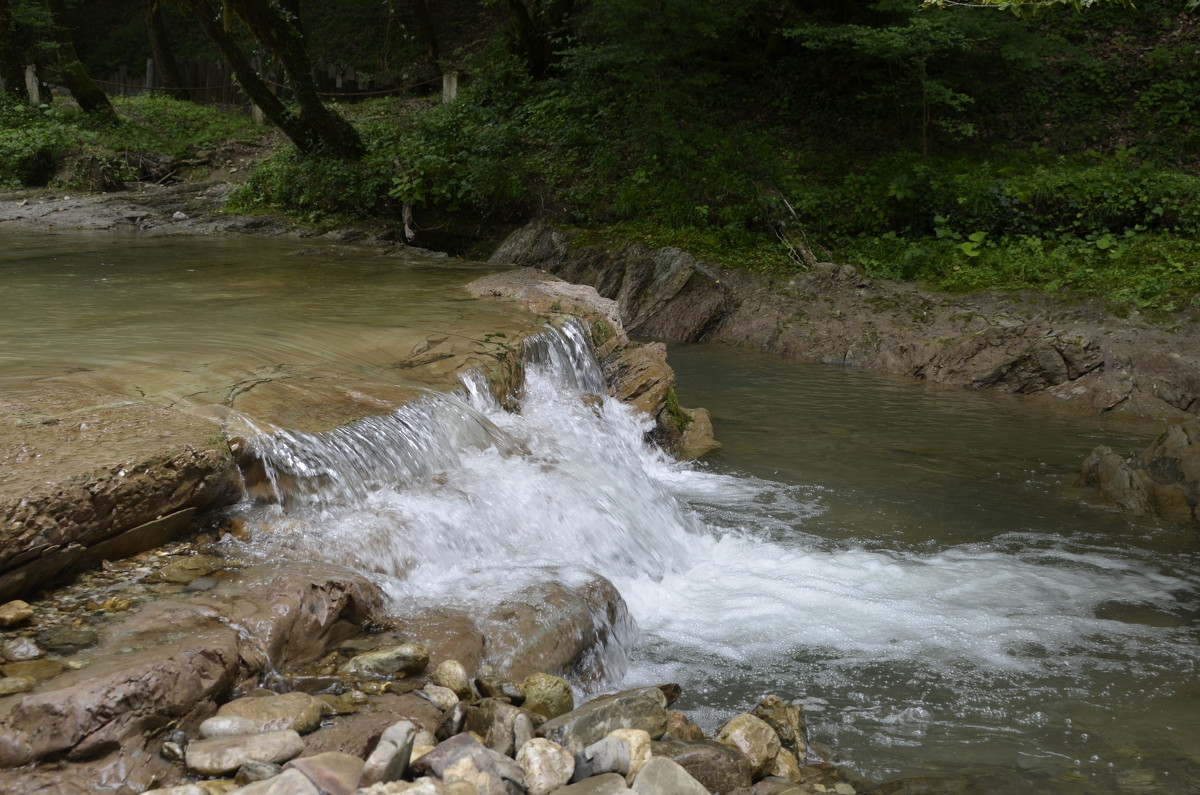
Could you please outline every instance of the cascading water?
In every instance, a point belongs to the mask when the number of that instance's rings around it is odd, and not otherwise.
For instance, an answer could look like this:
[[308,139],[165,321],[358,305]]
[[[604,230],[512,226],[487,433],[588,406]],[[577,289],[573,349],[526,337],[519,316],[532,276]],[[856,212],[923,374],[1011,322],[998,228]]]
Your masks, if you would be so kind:
[[[328,557],[371,573],[400,604],[412,599],[481,605],[497,599],[497,580],[515,592],[547,569],[600,573],[618,586],[641,630],[623,679],[605,687],[677,681],[685,687],[684,705],[710,727],[769,692],[805,701],[816,736],[834,743],[848,765],[871,777],[932,772],[981,772],[1047,791],[1188,791],[1198,783],[1195,732],[1173,747],[1169,760],[1146,760],[1148,746],[1123,735],[1156,726],[1167,733],[1196,720],[1171,712],[1172,698],[1194,692],[1196,577],[1140,558],[1015,530],[980,541],[936,546],[869,544],[817,532],[831,499],[823,489],[673,461],[643,441],[648,421],[621,403],[598,397],[604,382],[577,326],[534,337],[527,346],[526,379],[518,413],[504,412],[480,383],[469,378],[458,395],[428,397],[393,414],[318,436],[279,432],[253,440],[279,498],[250,512],[263,549]],[[1104,612],[1111,604],[1149,611],[1163,621],[1117,620]],[[1125,721],[1138,701],[1162,705],[1163,719]]]

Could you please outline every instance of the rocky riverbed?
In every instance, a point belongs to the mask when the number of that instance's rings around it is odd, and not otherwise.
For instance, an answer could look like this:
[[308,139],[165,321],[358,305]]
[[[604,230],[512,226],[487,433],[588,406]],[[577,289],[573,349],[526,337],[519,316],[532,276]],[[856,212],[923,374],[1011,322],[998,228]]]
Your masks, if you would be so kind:
[[[568,582],[547,570],[543,583],[483,616],[438,607],[403,619],[388,615],[377,587],[357,573],[326,564],[268,562],[238,553],[241,527],[211,518],[242,492],[237,456],[207,420],[122,396],[104,398],[58,384],[52,390],[4,396],[3,474],[4,572],[0,572],[3,673],[0,689],[0,785],[19,792],[139,791],[170,785],[189,795],[243,790],[250,793],[447,791],[688,792],[852,792],[873,787],[841,775],[801,738],[802,716],[789,699],[767,699],[742,722],[757,746],[725,727],[711,739],[667,707],[677,691],[668,685],[622,694],[553,716],[526,703],[530,676],[587,675],[595,650],[619,641],[625,605],[607,581]],[[1095,411],[1123,410],[1154,418],[1185,418],[1198,410],[1194,321],[1155,326],[1138,318],[1102,319],[1094,309],[1065,309],[1049,299],[993,296],[967,301],[865,279],[852,269],[822,265],[782,283],[722,271],[674,251],[571,245],[569,233],[531,226],[497,252],[497,261],[535,264],[596,285],[605,296],[528,269],[474,285],[482,301],[520,302],[533,317],[582,316],[605,363],[611,392],[655,418],[655,439],[683,456],[700,455],[713,443],[706,413],[680,408],[662,344],[628,345],[624,327],[649,338],[718,340],[836,364],[874,367],[976,388],[997,388],[1066,400]],[[96,197],[32,194],[0,203],[0,224],[144,234],[309,233],[277,220],[220,215],[223,183]],[[895,782],[873,788],[879,793],[977,791],[984,783],[950,779]],[[392,236],[350,229],[326,231],[323,242],[388,248]],[[554,733],[554,720],[603,714],[599,729]],[[503,364],[488,377],[502,392],[519,364],[489,350],[485,357]],[[74,586],[38,595],[41,585],[82,574]],[[447,687],[453,662],[465,673],[469,687]],[[1142,504],[1144,511],[1181,501],[1170,495]],[[410,660],[379,671],[369,659]],[[1159,454],[1145,459],[1147,471],[1164,471]],[[199,526],[202,536],[178,542]]]

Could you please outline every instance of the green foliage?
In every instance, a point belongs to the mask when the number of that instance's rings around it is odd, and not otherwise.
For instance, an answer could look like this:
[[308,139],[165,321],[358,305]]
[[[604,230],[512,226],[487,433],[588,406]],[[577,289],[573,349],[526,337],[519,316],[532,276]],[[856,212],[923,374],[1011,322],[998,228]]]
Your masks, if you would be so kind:
[[262,135],[245,115],[226,112],[214,107],[176,100],[164,95],[147,95],[133,97],[117,97],[112,102],[125,123],[120,130],[119,135],[124,144],[152,153],[178,158],[183,158],[195,152],[232,141],[250,141]]
[[1200,259],[1200,241],[1172,234],[1091,235],[1083,238],[1052,238],[1024,235],[982,240],[971,255],[953,240],[935,238],[905,238],[894,235],[846,239],[841,245],[842,254],[876,277],[919,281],[936,288],[954,291],[1025,288],[1051,292],[1067,290],[1104,295],[1114,302],[1165,312],[1200,308],[1200,270],[1191,265]]
[[213,109],[160,97],[121,98],[114,102],[120,119],[115,123],[100,121],[68,105],[32,107],[18,103],[0,107],[0,185],[12,188],[52,184],[95,190],[113,190],[144,175],[143,170],[234,139],[248,139],[258,135],[249,120]]

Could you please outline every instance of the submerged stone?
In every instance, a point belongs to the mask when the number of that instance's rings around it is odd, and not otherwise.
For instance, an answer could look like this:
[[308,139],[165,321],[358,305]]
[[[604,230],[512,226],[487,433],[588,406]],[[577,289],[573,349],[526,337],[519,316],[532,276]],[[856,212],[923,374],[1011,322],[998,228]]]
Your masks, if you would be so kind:
[[226,567],[226,562],[222,559],[206,555],[196,555],[176,559],[164,566],[157,574],[156,578],[164,582],[180,584],[189,583],[196,579]]
[[7,677],[30,677],[38,681],[42,681],[53,678],[65,670],[65,666],[60,660],[36,659],[26,661],[9,663],[0,668]]
[[17,662],[38,659],[44,656],[44,651],[32,638],[18,637],[6,641],[0,645],[0,656],[10,661]]
[[42,646],[49,651],[61,653],[71,653],[91,646],[97,643],[99,636],[95,631],[73,629],[65,627],[57,627],[39,634],[38,639]]
[[28,676],[7,677],[0,678],[0,696],[10,695],[30,691],[36,684],[36,680]]

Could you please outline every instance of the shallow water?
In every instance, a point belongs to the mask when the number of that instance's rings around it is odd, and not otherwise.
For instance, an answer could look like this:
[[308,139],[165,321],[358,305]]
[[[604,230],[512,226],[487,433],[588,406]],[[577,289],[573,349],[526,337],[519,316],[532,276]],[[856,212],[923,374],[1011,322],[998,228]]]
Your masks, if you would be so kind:
[[526,322],[513,307],[471,299],[461,287],[496,267],[410,252],[392,256],[330,245],[322,241],[240,237],[204,238],[144,238],[131,234],[32,233],[0,231],[0,281],[5,309],[0,314],[0,388],[16,389],[34,379],[59,378],[170,405],[215,405],[268,380],[289,380],[292,387],[307,379],[314,385],[329,378],[446,387],[418,369],[396,370],[397,360],[435,339],[447,348],[483,341],[487,333]]
[[[713,526],[727,528],[715,551],[665,589],[644,583],[622,589],[651,640],[640,653],[648,674],[680,671],[678,644],[711,661],[711,670],[686,691],[692,706],[717,718],[731,702],[748,705],[758,693],[782,688],[804,697],[817,734],[870,778],[937,772],[975,772],[1058,792],[1194,791],[1200,784],[1200,690],[1194,677],[1200,628],[1200,546],[1194,533],[1094,507],[1075,485],[1080,459],[1098,443],[1134,450],[1145,445],[1144,429],[1075,415],[1011,396],[976,393],[828,367],[801,365],[739,351],[699,346],[673,348],[670,357],[686,400],[709,407],[723,448],[686,476],[677,492]],[[802,502],[808,513],[780,507]]]
[[[324,434],[287,433],[258,439],[285,499],[244,508],[263,554],[315,555],[353,564],[377,579],[401,606],[408,600],[489,603],[554,569],[561,577],[598,571],[618,585],[641,631],[597,690],[674,680],[685,686],[683,706],[709,728],[769,692],[804,701],[815,738],[836,747],[841,763],[870,779],[946,772],[986,776],[995,791],[1183,793],[1200,789],[1200,692],[1195,669],[1200,636],[1200,553],[1195,534],[1103,510],[1074,485],[1080,459],[1097,443],[1130,450],[1144,446],[1149,429],[1073,416],[1031,400],[965,391],[702,346],[677,347],[671,351],[683,403],[710,407],[723,448],[697,464],[678,464],[642,442],[646,421],[621,404],[580,400],[598,387],[595,367],[571,334],[547,336],[537,349],[519,414],[505,412],[469,379],[458,397],[429,397],[391,414]],[[418,345],[431,334],[477,336],[502,324],[508,309],[465,299],[456,287],[487,269],[477,264],[383,257],[326,248],[298,257],[294,240],[150,240],[102,235],[4,235],[0,271],[7,311],[0,313],[0,388],[16,388],[32,379],[80,378],[126,389],[154,380],[165,403],[186,399],[189,391],[259,366],[320,366],[345,378],[393,378],[394,348]]]

